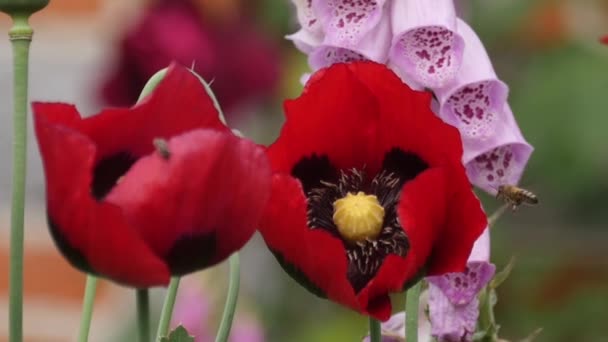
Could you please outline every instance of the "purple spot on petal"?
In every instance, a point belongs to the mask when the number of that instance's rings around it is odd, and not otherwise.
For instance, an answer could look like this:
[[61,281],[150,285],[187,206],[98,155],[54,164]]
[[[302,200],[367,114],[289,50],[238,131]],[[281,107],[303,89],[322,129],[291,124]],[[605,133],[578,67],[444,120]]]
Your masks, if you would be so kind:
[[476,157],[473,161],[474,166],[483,178],[488,180],[492,186],[496,187],[507,182],[510,178],[512,170],[512,164],[513,154],[511,145],[506,145],[494,149],[481,155]]
[[436,87],[441,86],[454,78],[460,65],[453,65],[453,57],[457,53],[453,48],[456,37],[453,32],[441,26],[429,26],[412,30],[407,32],[400,37],[397,44],[397,50],[400,56],[397,58],[404,58],[411,67],[408,67],[418,81],[430,87]]
[[328,0],[326,4],[329,13],[331,13],[330,26],[336,32],[338,40],[345,41],[350,44],[356,44],[363,33],[365,33],[380,9],[380,5],[379,1],[373,0]]
[[[494,85],[491,81],[470,84],[461,88],[449,97],[445,104],[456,120],[456,125],[464,136],[471,137],[484,137],[491,133],[497,120],[497,114],[493,112],[493,108],[502,104],[497,104],[491,103],[490,98]],[[468,120],[463,119],[462,112]]]
[[316,68],[321,68],[337,63],[347,63],[356,61],[367,60],[365,56],[361,54],[351,50],[343,48],[326,47],[311,56],[311,64]]

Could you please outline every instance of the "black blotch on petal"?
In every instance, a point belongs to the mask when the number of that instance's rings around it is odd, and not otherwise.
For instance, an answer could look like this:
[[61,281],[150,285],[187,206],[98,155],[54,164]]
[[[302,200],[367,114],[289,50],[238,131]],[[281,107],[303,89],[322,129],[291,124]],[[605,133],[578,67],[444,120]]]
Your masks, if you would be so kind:
[[115,186],[118,179],[126,173],[137,160],[137,158],[126,152],[120,152],[102,159],[96,164],[93,173],[93,178],[91,186],[92,196],[98,200],[102,200],[111,190]]
[[319,156],[314,154],[309,157],[302,158],[292,169],[291,174],[293,176],[301,181],[305,194],[309,191],[320,184],[320,181],[333,182],[337,179],[338,175],[336,168],[332,166],[327,156]]
[[398,148],[394,148],[387,153],[386,154],[383,163],[382,169],[386,171],[395,173],[401,180],[402,184],[415,178],[419,174],[428,168],[428,164],[415,154],[410,152],[405,152]]
[[274,256],[286,273],[302,286],[310,292],[315,295],[326,300],[327,296],[323,290],[317,286],[310,280],[306,276],[303,272],[302,272],[295,266],[286,260],[283,255],[271,249],[270,249]]
[[47,214],[47,220],[50,232],[53,239],[56,245],[59,250],[70,263],[76,268],[84,272],[89,273],[95,275],[96,273],[91,267],[83,254],[77,249],[70,245],[67,239],[63,234],[60,228],[51,217]]
[[202,235],[185,236],[176,241],[165,258],[172,275],[183,275],[211,266],[216,253],[216,241],[215,232]]

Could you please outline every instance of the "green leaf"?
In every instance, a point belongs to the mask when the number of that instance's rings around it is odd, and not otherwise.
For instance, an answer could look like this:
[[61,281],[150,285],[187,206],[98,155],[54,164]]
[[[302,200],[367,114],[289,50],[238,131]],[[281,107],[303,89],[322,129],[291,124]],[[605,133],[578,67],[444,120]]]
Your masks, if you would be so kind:
[[194,342],[194,337],[189,335],[187,331],[184,327],[180,325],[171,332],[168,337],[163,337],[160,342]]
[[475,332],[473,336],[472,335],[472,340],[475,341],[481,341],[488,335],[489,329],[481,331],[479,331]]
[[496,291],[493,289],[491,289],[489,295],[489,299],[491,307],[492,308],[494,308],[496,305],[498,301],[498,297]]
[[511,257],[511,258],[509,262],[501,271],[496,274],[490,283],[489,286],[491,289],[495,289],[499,287],[509,276],[515,264],[515,257]]
[[532,342],[539,336],[543,329],[544,328],[538,328],[525,338],[520,341],[521,342]]

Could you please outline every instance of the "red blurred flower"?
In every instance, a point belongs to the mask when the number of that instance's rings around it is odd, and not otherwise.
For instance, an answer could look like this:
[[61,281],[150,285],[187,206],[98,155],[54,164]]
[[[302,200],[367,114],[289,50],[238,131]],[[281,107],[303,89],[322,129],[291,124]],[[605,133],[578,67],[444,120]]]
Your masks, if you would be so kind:
[[263,150],[251,142],[237,137],[219,121],[217,109],[197,78],[184,67],[172,66],[164,79],[149,97],[131,109],[109,109],[89,118],[82,119],[74,106],[60,103],[34,103],[35,127],[45,172],[49,228],[59,249],[73,265],[84,271],[105,276],[118,282],[138,287],[167,284],[170,274],[182,275],[217,263],[244,245],[255,231],[270,190],[270,169]]
[[273,43],[247,18],[242,17],[224,22],[215,22],[200,15],[201,11],[192,0],[163,0],[155,2],[145,10],[140,19],[122,36],[118,50],[118,61],[103,86],[101,95],[106,103],[113,106],[130,106],[134,104],[145,82],[158,70],[164,67],[174,60],[184,65],[190,66],[205,79],[212,80],[214,92],[225,111],[229,114],[233,107],[245,102],[256,101],[261,97],[272,96],[278,85],[280,73],[280,55],[279,46]]
[[608,35],[603,36],[601,39],[600,37],[600,42],[606,45],[608,45]]
[[[429,275],[463,271],[474,242],[486,226],[486,218],[466,176],[461,162],[462,148],[458,131],[440,120],[430,110],[431,94],[411,90],[384,66],[370,62],[359,62],[348,64],[337,64],[314,75],[299,98],[285,103],[286,121],[279,138],[267,151],[273,171],[271,197],[259,228],[268,246],[288,273],[313,293],[383,320],[388,319],[391,312],[389,292],[400,292],[424,272]],[[344,222],[338,221],[337,200],[359,192],[374,196],[383,209],[375,208],[374,214],[383,213],[383,218],[378,223],[379,233],[354,239],[343,234]],[[357,229],[368,222],[350,221]],[[352,214],[359,215],[358,202]]]

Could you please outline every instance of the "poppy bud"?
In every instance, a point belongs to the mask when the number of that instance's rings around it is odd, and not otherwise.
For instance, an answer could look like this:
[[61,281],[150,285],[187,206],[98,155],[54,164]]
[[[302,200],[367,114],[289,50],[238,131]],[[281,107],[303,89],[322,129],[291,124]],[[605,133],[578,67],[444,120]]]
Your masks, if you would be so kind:
[[42,9],[48,5],[49,0],[0,0],[0,11],[6,13],[11,16],[18,15],[24,15],[28,16]]

